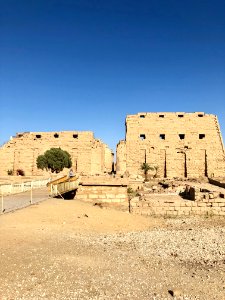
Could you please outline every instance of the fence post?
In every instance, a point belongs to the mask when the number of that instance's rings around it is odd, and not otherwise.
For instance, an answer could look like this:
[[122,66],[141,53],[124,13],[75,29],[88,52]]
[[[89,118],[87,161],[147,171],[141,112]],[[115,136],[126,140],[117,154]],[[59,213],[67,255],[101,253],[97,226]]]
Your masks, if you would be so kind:
[[4,211],[4,202],[2,190],[1,191],[1,213],[5,212]]
[[30,204],[33,204],[33,190],[31,185],[31,189],[30,200]]

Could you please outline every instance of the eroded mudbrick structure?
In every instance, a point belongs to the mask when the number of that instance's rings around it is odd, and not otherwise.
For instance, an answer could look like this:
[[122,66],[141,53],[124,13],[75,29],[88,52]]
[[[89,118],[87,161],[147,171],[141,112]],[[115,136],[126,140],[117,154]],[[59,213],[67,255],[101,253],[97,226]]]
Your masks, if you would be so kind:
[[39,155],[44,154],[45,151],[53,147],[60,147],[71,154],[73,167],[74,172],[93,175],[106,173],[112,171],[113,158],[113,154],[106,144],[97,139],[95,139],[93,133],[89,131],[81,131],[77,132],[69,131],[64,131],[60,132],[29,132],[19,133],[0,148],[0,175],[7,175],[8,170],[12,170],[16,176],[16,170],[21,169],[24,171],[26,176],[35,175],[42,175],[44,171],[37,169],[36,160]]
[[116,167],[117,173],[122,175],[126,172],[129,174],[142,174],[141,165],[145,162],[152,166],[156,166],[157,176],[170,178],[174,177],[187,178],[204,176],[211,177],[225,176],[225,156],[221,133],[219,127],[217,116],[210,114],[206,114],[202,112],[190,113],[180,113],[139,113],[135,115],[128,115],[126,119],[126,139],[119,142],[117,146],[117,163]]

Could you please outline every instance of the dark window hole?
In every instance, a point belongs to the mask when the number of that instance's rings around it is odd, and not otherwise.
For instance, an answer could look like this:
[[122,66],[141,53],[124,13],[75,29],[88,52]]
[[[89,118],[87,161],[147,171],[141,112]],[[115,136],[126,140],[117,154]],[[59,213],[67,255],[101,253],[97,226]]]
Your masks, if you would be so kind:
[[140,134],[140,139],[142,140],[146,139],[146,135],[144,134]]
[[199,134],[199,139],[204,139],[205,138],[205,134]]

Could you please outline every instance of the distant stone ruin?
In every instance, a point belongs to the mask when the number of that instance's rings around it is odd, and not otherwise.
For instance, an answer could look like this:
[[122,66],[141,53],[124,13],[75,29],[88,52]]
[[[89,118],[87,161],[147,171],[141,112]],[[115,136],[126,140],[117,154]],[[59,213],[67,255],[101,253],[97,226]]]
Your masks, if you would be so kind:
[[[144,174],[141,168],[141,164],[146,163],[155,168],[154,177],[165,178],[176,178],[221,177],[225,176],[225,155],[222,138],[217,117],[214,115],[201,112],[189,113],[178,112],[176,113],[139,113],[135,115],[128,115],[126,119],[126,138],[118,143],[117,150],[116,173],[120,176],[139,176]],[[53,147],[59,147],[69,152],[72,158],[73,169],[75,173],[86,175],[101,175],[105,173],[111,173],[113,170],[113,154],[107,145],[95,138],[92,132],[88,131],[63,131],[61,132],[29,132],[19,133],[0,148],[0,175],[5,176],[10,171],[14,176],[18,170],[25,172],[25,176],[36,175],[43,175],[44,171],[37,169],[36,162],[37,157]]]
[[53,147],[59,147],[69,152],[72,158],[72,163],[74,172],[78,173],[95,175],[110,172],[112,171],[113,158],[113,154],[107,145],[97,139],[95,139],[93,133],[89,131],[64,131],[60,132],[29,132],[19,133],[0,148],[0,175],[7,175],[8,170],[12,170],[14,175],[16,175],[17,170],[23,170],[26,176],[35,175],[41,175],[45,172],[37,168],[36,161],[38,156]]
[[225,155],[222,138],[217,117],[211,114],[206,114],[202,112],[188,113],[179,112],[175,113],[139,113],[135,115],[128,115],[126,119],[126,139],[119,142],[117,146],[117,159],[116,170],[118,174],[144,174],[140,167],[144,162],[156,167],[156,171],[154,175],[161,178],[194,178],[203,176],[210,177],[219,177],[225,175]]

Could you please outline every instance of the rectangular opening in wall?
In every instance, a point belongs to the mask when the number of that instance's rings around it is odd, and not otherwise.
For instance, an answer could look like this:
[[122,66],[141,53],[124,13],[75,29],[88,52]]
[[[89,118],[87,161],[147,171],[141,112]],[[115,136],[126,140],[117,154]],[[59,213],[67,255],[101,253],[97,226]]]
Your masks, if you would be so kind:
[[198,117],[203,117],[205,115],[201,114],[198,114]]
[[140,140],[142,140],[146,139],[146,135],[144,134],[140,134],[140,138],[139,136]]
[[159,115],[160,118],[164,118],[164,115]]
[[59,138],[59,134],[55,133],[54,136],[55,138]]
[[179,134],[179,138],[182,140],[183,139],[185,139],[185,134]]
[[178,115],[179,118],[183,118],[185,116],[181,114]]
[[140,115],[140,118],[145,118],[145,115]]
[[78,134],[73,134],[73,138],[78,139]]
[[37,133],[36,138],[40,139],[41,137],[42,136],[38,134]]
[[159,135],[160,139],[165,140],[165,134],[161,134]]
[[199,139],[204,139],[205,138],[205,134],[199,134]]

